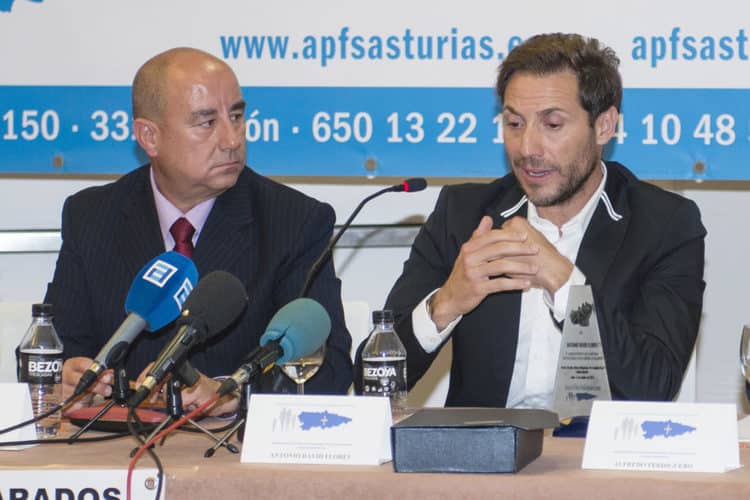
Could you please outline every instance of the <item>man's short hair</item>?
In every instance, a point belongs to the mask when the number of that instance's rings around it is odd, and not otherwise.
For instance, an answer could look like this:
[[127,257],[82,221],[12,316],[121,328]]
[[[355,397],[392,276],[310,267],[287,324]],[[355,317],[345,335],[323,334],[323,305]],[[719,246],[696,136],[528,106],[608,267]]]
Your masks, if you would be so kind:
[[618,70],[619,60],[613,49],[605,46],[596,39],[584,37],[578,34],[551,33],[537,35],[525,41],[512,50],[501,64],[496,87],[498,96],[502,103],[509,80],[516,73],[528,73],[539,76],[544,76],[562,71],[570,70],[576,77],[579,89],[579,100],[584,110],[588,113],[591,127],[595,122],[597,117],[613,105],[619,113],[622,99],[622,81]]

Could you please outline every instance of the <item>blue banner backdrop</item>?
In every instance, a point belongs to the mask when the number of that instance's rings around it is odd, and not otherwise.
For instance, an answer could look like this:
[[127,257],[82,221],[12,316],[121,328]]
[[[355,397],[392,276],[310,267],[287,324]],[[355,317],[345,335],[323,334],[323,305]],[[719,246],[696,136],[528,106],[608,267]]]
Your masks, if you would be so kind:
[[[497,177],[506,171],[502,140],[502,125],[492,88],[340,87],[243,87],[247,102],[246,131],[249,164],[266,175]],[[0,86],[0,173],[37,174],[122,174],[147,160],[131,136],[130,89],[126,86]],[[720,89],[630,89],[626,88],[619,132],[608,148],[607,157],[624,163],[644,179],[665,179],[741,180],[750,177],[746,164],[750,154],[750,90]]]

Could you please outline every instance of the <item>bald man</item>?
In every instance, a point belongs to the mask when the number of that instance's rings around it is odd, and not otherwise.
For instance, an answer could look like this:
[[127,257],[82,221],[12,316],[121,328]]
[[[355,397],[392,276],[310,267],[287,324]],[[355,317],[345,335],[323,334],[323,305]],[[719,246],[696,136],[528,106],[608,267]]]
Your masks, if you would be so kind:
[[[228,271],[243,281],[250,299],[249,306],[232,328],[192,351],[190,361],[201,374],[198,384],[183,391],[183,406],[193,407],[208,399],[219,385],[215,378],[233,373],[247,353],[256,347],[271,317],[281,307],[298,296],[306,273],[331,237],[335,216],[331,207],[262,176],[246,166],[245,102],[236,76],[226,63],[207,53],[191,48],[176,48],[157,55],[145,63],[136,74],[132,89],[134,137],[151,161],[113,183],[84,190],[66,199],[62,216],[62,245],[53,278],[44,301],[55,304],[55,325],[64,342],[63,394],[67,398],[90,363],[125,317],[124,305],[127,292],[138,270],[152,258],[176,246],[170,228],[182,218],[191,224],[192,257],[201,276],[216,270]],[[330,262],[312,285],[310,295],[324,306],[333,320],[323,367],[305,386],[308,393],[345,393],[351,382],[350,337],[344,324],[339,281]],[[131,346],[126,363],[128,376],[135,380],[175,334],[171,324],[159,331],[141,334]],[[90,391],[105,396],[111,395],[112,372],[105,372]],[[293,383],[278,372],[272,386],[276,391],[291,391]],[[236,400],[215,405],[209,413],[223,413],[236,407]]]

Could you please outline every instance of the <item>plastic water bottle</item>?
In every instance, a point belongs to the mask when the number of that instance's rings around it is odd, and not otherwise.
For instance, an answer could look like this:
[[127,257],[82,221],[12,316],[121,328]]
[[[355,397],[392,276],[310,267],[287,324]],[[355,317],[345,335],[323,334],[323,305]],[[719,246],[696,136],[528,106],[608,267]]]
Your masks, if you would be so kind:
[[389,397],[392,409],[404,409],[407,404],[407,378],[406,351],[394,329],[394,318],[392,310],[384,310],[380,311],[373,311],[372,315],[374,327],[362,352],[363,367],[362,380],[362,395]]
[[[52,304],[32,304],[32,321],[18,348],[19,357],[18,362],[18,381],[28,384],[31,397],[33,413],[35,417],[50,410],[61,402],[61,386],[63,359],[63,345],[52,323],[53,313]],[[36,423],[36,432],[39,439],[55,437],[58,433],[60,428],[61,412],[58,411]]]

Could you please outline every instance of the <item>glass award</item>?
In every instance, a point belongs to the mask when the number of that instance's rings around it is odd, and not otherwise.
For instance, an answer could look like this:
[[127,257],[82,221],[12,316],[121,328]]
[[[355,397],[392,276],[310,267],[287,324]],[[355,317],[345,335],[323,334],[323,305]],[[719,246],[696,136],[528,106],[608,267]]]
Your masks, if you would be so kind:
[[611,400],[611,395],[598,325],[596,309],[590,285],[576,285],[570,287],[565,320],[562,331],[562,336],[554,389],[554,409],[561,419],[579,416],[589,416],[594,400]]

